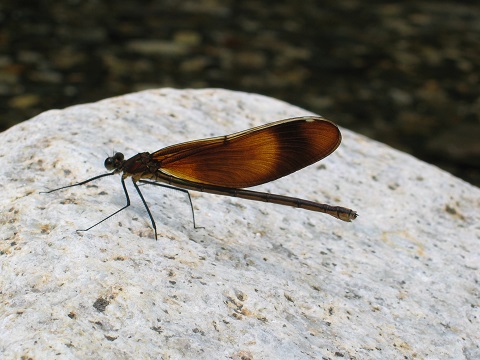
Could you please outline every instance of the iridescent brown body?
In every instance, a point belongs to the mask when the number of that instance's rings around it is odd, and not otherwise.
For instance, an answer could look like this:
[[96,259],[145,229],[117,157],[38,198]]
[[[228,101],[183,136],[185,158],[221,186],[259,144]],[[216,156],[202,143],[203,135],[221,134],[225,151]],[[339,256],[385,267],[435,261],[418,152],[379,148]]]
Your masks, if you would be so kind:
[[341,135],[337,126],[324,118],[316,116],[309,116],[283,120],[225,136],[192,141],[170,146],[153,153],[143,152],[125,160],[121,152],[105,160],[105,167],[112,172],[67,187],[80,185],[100,177],[122,173],[122,183],[127,199],[127,205],[116,213],[129,206],[130,202],[124,180],[130,176],[146,208],[156,233],[155,223],[141,192],[136,182],[163,186],[172,185],[182,191],[192,190],[284,205],[325,213],[347,222],[357,218],[357,213],[351,209],[285,196],[248,190],[243,188],[259,185],[285,176],[312,164],[329,155],[340,145]]

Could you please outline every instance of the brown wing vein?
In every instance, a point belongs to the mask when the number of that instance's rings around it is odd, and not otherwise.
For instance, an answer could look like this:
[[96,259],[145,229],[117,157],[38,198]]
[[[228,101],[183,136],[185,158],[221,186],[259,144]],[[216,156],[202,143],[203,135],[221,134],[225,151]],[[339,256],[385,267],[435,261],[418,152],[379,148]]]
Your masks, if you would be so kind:
[[175,177],[198,183],[235,188],[242,188],[254,186],[280,178],[318,161],[332,153],[338,146],[342,138],[336,125],[327,120],[320,117],[302,117],[284,120],[225,136],[193,141],[171,146],[160,150],[152,154],[153,158],[160,163],[159,171]]

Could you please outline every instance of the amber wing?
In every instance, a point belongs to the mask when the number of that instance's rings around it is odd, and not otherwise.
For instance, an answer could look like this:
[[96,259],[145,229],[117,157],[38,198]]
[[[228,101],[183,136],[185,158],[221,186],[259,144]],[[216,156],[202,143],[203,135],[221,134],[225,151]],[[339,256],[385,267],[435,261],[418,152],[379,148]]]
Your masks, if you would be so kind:
[[337,125],[319,116],[309,116],[282,120],[229,135],[193,141],[167,147],[152,154],[153,159],[160,163],[159,171],[175,177],[197,183],[232,188],[245,188],[265,183],[285,176],[316,162],[332,153],[339,145],[341,141],[341,135]]

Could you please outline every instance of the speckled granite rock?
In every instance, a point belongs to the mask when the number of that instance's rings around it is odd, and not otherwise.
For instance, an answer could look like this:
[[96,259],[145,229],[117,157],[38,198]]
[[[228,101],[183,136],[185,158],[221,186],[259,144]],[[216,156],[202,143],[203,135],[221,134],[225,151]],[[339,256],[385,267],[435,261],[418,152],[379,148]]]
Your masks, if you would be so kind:
[[406,358],[480,358],[479,338],[480,190],[434,167],[344,129],[341,147],[324,161],[258,189],[354,208],[361,216],[352,223],[344,223],[326,215],[264,203],[192,192],[198,225],[206,228],[194,230],[186,198],[181,193],[145,186],[141,187],[159,227],[159,241],[154,240],[148,217],[134,190],[130,188],[132,206],[86,233],[75,233],[123,206],[125,201],[118,175],[102,179],[87,185],[49,194],[40,191],[73,183],[105,172],[102,161],[114,150],[129,156],[191,139],[225,134],[288,117],[307,115],[306,111],[263,96],[220,90],[183,90],[161,89],[137,93],[58,111],[52,110],[0,134],[0,224],[0,351],[5,358],[152,358],[231,359]]

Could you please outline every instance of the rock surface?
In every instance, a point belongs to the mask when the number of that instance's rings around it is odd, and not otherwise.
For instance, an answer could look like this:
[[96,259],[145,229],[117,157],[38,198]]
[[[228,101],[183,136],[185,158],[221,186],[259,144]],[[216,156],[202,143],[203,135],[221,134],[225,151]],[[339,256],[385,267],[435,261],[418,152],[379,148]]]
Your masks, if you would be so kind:
[[284,118],[307,115],[306,111],[264,96],[220,90],[184,90],[160,89],[131,94],[62,110],[51,110],[0,134],[0,226],[0,351],[6,359],[29,358],[281,359],[358,358],[479,358],[480,234],[480,190],[430,165],[381,144],[343,129],[343,142],[337,152],[320,162],[283,179],[258,187],[263,191],[300,197],[355,209],[361,217],[351,223],[344,223],[326,215],[272,204],[192,192],[197,223],[205,229],[193,229],[188,203],[183,194],[154,187],[141,186],[158,226],[159,240],[155,242],[149,219],[129,180],[132,206],[87,232],[76,233],[123,206],[125,200],[118,175],[104,178],[84,186],[47,194],[40,191],[74,183],[105,172],[102,161],[114,151],[121,151],[128,157],[143,151],[152,152],[168,145],[199,138],[226,134]]

